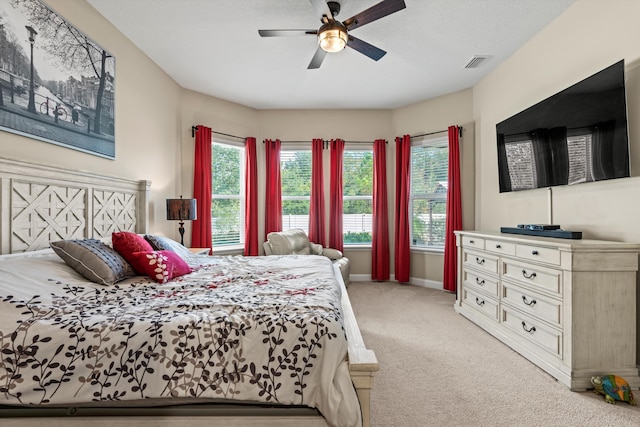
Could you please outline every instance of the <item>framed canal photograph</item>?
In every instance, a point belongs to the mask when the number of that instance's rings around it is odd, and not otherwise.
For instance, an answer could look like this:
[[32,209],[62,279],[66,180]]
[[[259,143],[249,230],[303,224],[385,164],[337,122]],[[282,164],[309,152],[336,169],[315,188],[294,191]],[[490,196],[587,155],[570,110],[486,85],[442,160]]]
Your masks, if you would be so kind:
[[115,58],[108,52],[39,0],[0,0],[0,130],[9,132],[115,160]]

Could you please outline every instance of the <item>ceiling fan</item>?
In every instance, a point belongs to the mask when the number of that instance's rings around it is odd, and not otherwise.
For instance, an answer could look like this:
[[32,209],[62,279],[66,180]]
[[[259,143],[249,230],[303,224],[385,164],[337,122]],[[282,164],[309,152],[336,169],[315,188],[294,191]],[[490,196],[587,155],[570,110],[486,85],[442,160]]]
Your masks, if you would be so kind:
[[386,52],[349,34],[350,31],[369,23],[406,8],[404,0],[385,0],[341,22],[335,19],[340,10],[340,3],[336,1],[310,0],[312,5],[321,17],[322,26],[317,30],[298,30],[294,29],[258,30],[260,36],[267,37],[317,35],[318,41],[318,47],[307,69],[316,69],[320,67],[327,53],[339,52],[347,46],[359,52],[376,61],[382,58]]

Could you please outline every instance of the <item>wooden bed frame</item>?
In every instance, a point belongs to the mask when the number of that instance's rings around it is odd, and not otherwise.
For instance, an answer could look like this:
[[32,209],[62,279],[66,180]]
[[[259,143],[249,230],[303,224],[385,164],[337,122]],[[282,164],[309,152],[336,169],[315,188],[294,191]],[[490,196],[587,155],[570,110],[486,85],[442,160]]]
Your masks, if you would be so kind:
[[[122,179],[85,172],[64,170],[58,167],[0,158],[0,254],[16,253],[47,248],[52,240],[110,237],[113,231],[147,232],[150,181]],[[219,405],[186,405],[167,408],[111,408],[95,410],[81,409],[76,412],[61,409],[40,413],[40,409],[13,410],[0,407],[0,425],[5,426],[26,426],[42,424],[44,415],[49,426],[83,426],[90,424],[95,427],[127,425],[152,426],[177,425],[200,426],[239,426],[247,424],[265,426],[326,426],[327,424],[317,411],[305,408],[286,408],[238,407]],[[370,424],[370,394],[373,384],[373,376],[379,368],[374,352],[365,347],[340,272],[335,271],[343,289],[342,304],[347,338],[350,373],[360,402],[364,427]],[[5,418],[10,411],[16,417]]]

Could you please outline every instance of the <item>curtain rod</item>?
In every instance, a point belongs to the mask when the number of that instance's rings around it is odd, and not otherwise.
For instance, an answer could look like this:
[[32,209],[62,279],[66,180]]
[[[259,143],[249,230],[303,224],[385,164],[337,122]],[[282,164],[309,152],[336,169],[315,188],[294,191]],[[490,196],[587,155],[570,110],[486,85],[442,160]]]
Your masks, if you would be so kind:
[[[424,136],[428,136],[441,133],[448,132],[448,130],[442,130],[440,131],[436,131],[422,134],[411,136],[410,137],[411,139],[416,138],[422,137]],[[459,137],[462,137],[462,132],[463,128],[459,126],[457,126],[458,128]]]
[[[234,135],[216,131],[212,130],[211,132],[216,134],[234,138],[245,140],[247,138]],[[198,126],[192,126],[191,131],[192,129],[192,137],[195,137],[195,132],[196,134]]]
[[[298,141],[292,140],[286,140],[284,141],[282,140],[279,142],[284,143],[310,143],[313,142],[308,140],[306,141],[301,141],[303,140]],[[372,144],[375,142],[373,141],[348,141],[346,140],[343,142],[348,143],[365,143]],[[328,140],[323,140],[324,143],[330,143],[330,141]],[[264,143],[266,139],[262,141]],[[387,142],[385,139],[385,143]]]
[[[448,130],[442,130],[411,136],[409,137],[412,139],[441,133],[448,132]],[[234,138],[245,140],[247,138],[212,130],[211,132],[216,134]],[[281,141],[281,143],[306,143],[312,141],[302,141],[289,140],[285,141]],[[343,141],[346,143],[373,143],[373,141]],[[192,126],[192,137],[195,137],[195,133],[197,130],[197,126]],[[463,137],[462,136],[463,127],[458,127],[459,137]],[[322,140],[325,142],[329,142],[328,140]]]

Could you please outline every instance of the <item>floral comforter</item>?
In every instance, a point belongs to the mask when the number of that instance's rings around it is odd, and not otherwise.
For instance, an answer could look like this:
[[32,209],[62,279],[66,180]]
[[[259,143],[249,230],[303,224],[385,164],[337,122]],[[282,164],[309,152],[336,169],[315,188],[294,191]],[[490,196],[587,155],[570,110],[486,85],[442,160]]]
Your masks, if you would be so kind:
[[340,303],[341,289],[329,259],[320,256],[220,257],[200,257],[189,260],[195,272],[161,285],[140,276],[109,286],[101,286],[84,280],[66,265],[49,249],[28,255],[0,257],[0,404],[16,405],[77,404],[92,402],[168,398],[206,398],[302,405],[318,408],[330,425],[360,425],[360,407],[348,373],[347,350]]

